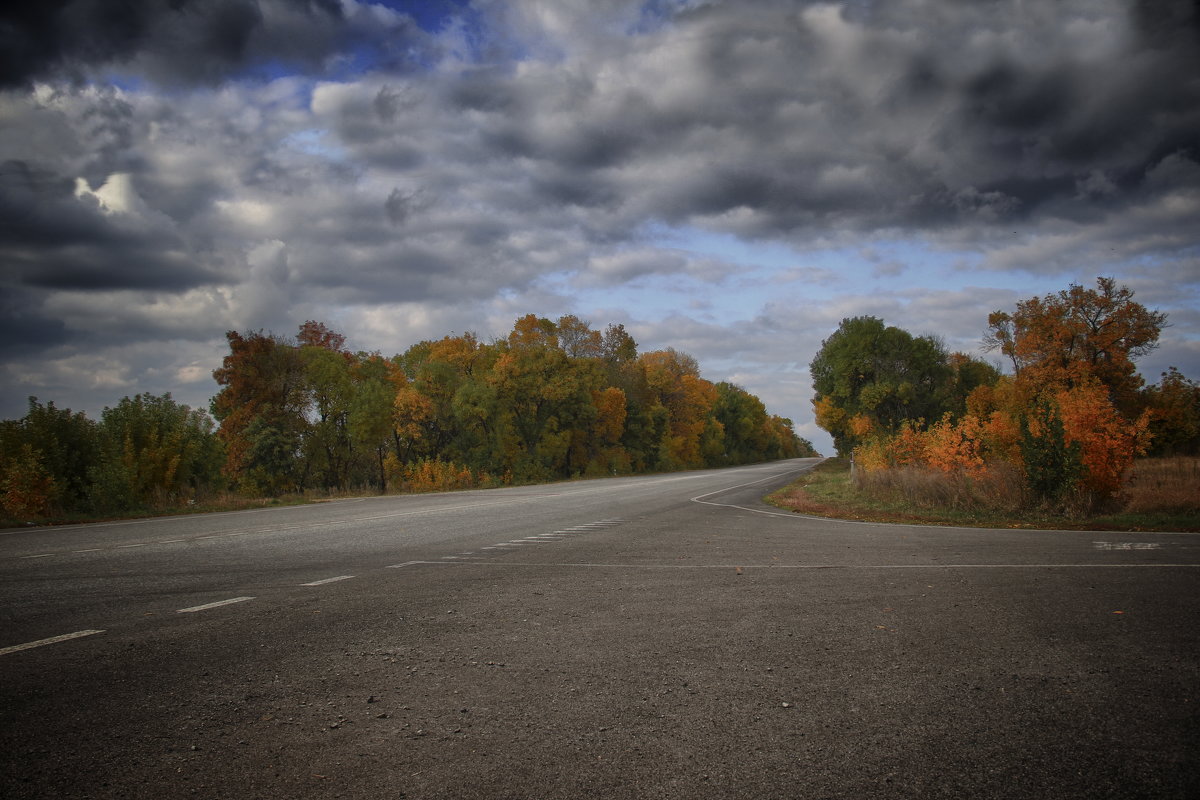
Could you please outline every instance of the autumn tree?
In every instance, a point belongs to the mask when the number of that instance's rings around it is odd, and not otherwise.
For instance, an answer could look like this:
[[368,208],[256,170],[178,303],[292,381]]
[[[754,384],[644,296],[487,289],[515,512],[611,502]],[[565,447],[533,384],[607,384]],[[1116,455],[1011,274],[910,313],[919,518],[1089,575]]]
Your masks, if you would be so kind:
[[312,320],[308,320],[300,326],[297,336],[297,342],[299,347],[313,347],[332,352],[345,354],[346,336],[330,328],[324,323]]
[[587,471],[592,474],[624,473],[631,469],[631,462],[620,442],[625,431],[628,414],[628,403],[624,391],[616,386],[591,391],[595,415],[586,433],[586,442],[588,459]]
[[221,388],[211,401],[211,412],[219,423],[218,435],[226,445],[226,474],[234,480],[244,478],[252,468],[260,475],[273,475],[269,491],[276,493],[294,487],[295,470],[288,469],[289,480],[285,481],[277,472],[283,465],[283,454],[290,454],[291,459],[298,457],[308,422],[305,415],[308,398],[306,391],[303,361],[295,344],[282,338],[259,331],[244,334],[230,330],[226,336],[231,351],[212,375]]
[[569,358],[598,358],[602,355],[604,343],[602,334],[592,329],[589,323],[573,315],[566,315],[558,319],[555,326],[557,340],[560,347]]
[[496,392],[500,410],[512,435],[512,446],[505,448],[507,466],[523,479],[568,475],[571,470],[572,431],[582,424],[585,428],[596,415],[590,392],[601,387],[597,371],[568,357],[558,345],[556,326],[550,321],[527,315],[516,322],[493,367],[489,379]]
[[1151,454],[1159,456],[1188,455],[1200,455],[1200,384],[1184,376],[1177,368],[1172,366],[1162,374],[1159,383],[1146,388],[1145,401],[1150,417],[1148,422],[1151,439]]
[[470,417],[473,412],[463,403],[472,390],[463,387],[480,384],[494,356],[488,346],[483,344],[470,332],[457,336],[447,336],[437,341],[419,342],[397,359],[409,381],[398,389],[395,402],[398,458],[403,461],[425,458],[452,460],[462,457],[463,451],[474,451],[479,444],[477,438],[480,432],[477,418],[472,418],[466,431],[460,424],[460,414]]
[[[929,397],[944,397],[945,415],[930,425],[913,415],[894,431],[860,399],[870,394],[858,384],[870,373],[862,364],[863,341],[870,338],[857,331],[857,348],[843,342],[814,361],[814,378],[823,381],[816,405],[819,422],[853,443],[866,472],[910,466],[973,480],[985,478],[1001,461],[1009,465],[996,474],[1022,475],[1028,496],[1049,506],[1075,512],[1098,508],[1116,498],[1136,456],[1145,452],[1151,434],[1171,428],[1184,434],[1193,386],[1176,373],[1165,377],[1162,386],[1142,392],[1134,361],[1154,348],[1167,318],[1134,302],[1132,291],[1100,277],[1094,290],[1072,285],[1065,291],[1021,301],[1014,313],[998,311],[989,316],[985,347],[1009,358],[1014,374],[1001,377],[994,368],[958,353],[945,360],[951,378],[943,390],[933,390]],[[841,400],[858,396],[859,404]]]
[[1116,284],[1113,278],[1099,277],[1096,290],[1073,284],[1066,290],[1019,302],[1015,312],[997,311],[989,316],[985,348],[999,352],[1010,360],[1019,386],[1031,397],[1079,386],[1094,378],[1107,388],[1116,407],[1129,417],[1134,416],[1138,405],[1138,391],[1143,383],[1134,362],[1157,346],[1160,333],[1166,322],[1166,314],[1149,310],[1133,300],[1134,291]]
[[661,408],[660,417],[666,420],[665,435],[661,438],[659,464],[666,469],[683,469],[704,466],[706,455],[720,452],[723,431],[711,413],[718,399],[715,385],[701,377],[699,367],[694,357],[671,348],[663,350],[644,353],[639,358],[654,404],[651,410]]
[[[214,376],[222,388],[211,405],[229,450],[227,469],[246,489],[272,493],[318,486],[342,489],[367,483],[416,489],[459,488],[493,480],[526,480],[724,463],[724,426],[714,413],[718,390],[701,376],[694,358],[672,350],[639,356],[635,340],[618,324],[599,331],[572,314],[554,320],[530,314],[517,319],[507,337],[485,344],[472,333],[419,342],[388,361],[376,354],[349,353],[343,336],[320,322],[306,321],[293,341],[266,334],[229,333],[230,353]],[[755,409],[752,435],[739,451],[744,459],[761,443],[763,456],[794,451],[797,441],[786,420],[768,417],[749,395],[744,400]]]

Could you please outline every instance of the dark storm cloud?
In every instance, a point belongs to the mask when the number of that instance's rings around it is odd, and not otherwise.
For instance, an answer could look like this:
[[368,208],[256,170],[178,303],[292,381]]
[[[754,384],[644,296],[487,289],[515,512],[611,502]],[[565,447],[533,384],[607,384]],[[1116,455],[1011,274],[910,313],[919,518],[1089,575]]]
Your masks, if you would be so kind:
[[53,289],[99,289],[132,288],[183,289],[214,281],[216,277],[190,257],[177,234],[141,225],[129,226],[104,213],[95,199],[77,196],[72,181],[21,161],[7,161],[0,165],[0,278],[4,284]]
[[23,357],[66,342],[69,338],[64,322],[47,314],[41,306],[43,298],[36,293],[6,286],[0,294],[0,352],[6,357]]
[[[738,233],[805,236],[817,226],[863,231],[896,227],[994,226],[1040,219],[1044,209],[1077,216],[1120,207],[1164,158],[1200,159],[1200,83],[1182,78],[1200,72],[1196,2],[1023,4],[868,2],[833,5],[762,2],[705,4],[640,37],[571,47],[596,33],[568,27],[563,52],[581,54],[543,71],[469,73],[453,84],[447,96],[453,105],[479,114],[480,142],[496,156],[553,165],[553,178],[532,183],[548,203],[594,203],[620,184],[620,201],[632,216],[717,225],[713,217],[743,211],[742,221],[724,223]],[[1105,195],[1080,193],[1079,185],[1102,178],[1120,191]]]
[[110,69],[169,84],[216,83],[245,69],[281,63],[317,68],[330,55],[352,49],[376,63],[391,67],[404,66],[409,57],[410,35],[417,32],[397,19],[383,25],[379,16],[361,19],[348,18],[337,0],[71,0],[39,0],[35,2],[12,3],[0,18],[0,88],[27,86],[35,80],[62,77],[80,79]]

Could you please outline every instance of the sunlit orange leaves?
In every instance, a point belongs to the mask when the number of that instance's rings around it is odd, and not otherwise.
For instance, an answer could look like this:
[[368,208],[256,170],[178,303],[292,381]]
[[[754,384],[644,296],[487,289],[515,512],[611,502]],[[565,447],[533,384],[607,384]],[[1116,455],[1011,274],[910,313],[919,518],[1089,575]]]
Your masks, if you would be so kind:
[[[1072,285],[1068,290],[1019,302],[1015,313],[998,311],[989,316],[986,346],[1008,356],[1015,374],[1004,377],[963,356],[951,354],[946,361],[957,377],[953,390],[959,399],[934,421],[911,416],[896,426],[880,427],[877,406],[897,400],[916,405],[902,393],[906,385],[866,387],[858,397],[869,410],[854,413],[846,403],[836,403],[835,392],[855,381],[859,364],[869,355],[855,353],[847,332],[856,320],[844,321],[841,331],[825,343],[836,342],[841,349],[813,363],[821,368],[829,394],[819,394],[814,403],[818,423],[838,439],[856,440],[855,459],[865,473],[907,468],[956,476],[956,482],[974,485],[986,476],[991,483],[1020,474],[1030,495],[1040,502],[1095,506],[1117,496],[1136,456],[1145,453],[1152,433],[1170,438],[1171,447],[1200,448],[1200,388],[1175,371],[1165,374],[1161,385],[1142,392],[1133,361],[1154,348],[1166,317],[1133,301],[1133,292],[1101,277],[1094,290]],[[872,337],[862,335],[852,341],[861,349],[874,346]],[[932,384],[923,391],[937,394]]]
[[1089,381],[1073,388],[1059,391],[1055,396],[1067,442],[1079,444],[1085,473],[1083,479],[1086,487],[1103,496],[1111,496],[1119,490],[1123,479],[1135,456],[1145,451],[1148,418],[1145,414],[1131,423],[1120,415],[1109,398],[1109,392],[1097,381]]
[[975,417],[967,415],[956,421],[947,414],[938,422],[929,428],[926,434],[925,461],[931,468],[944,472],[964,471],[969,474],[980,474],[985,467],[984,454],[983,427]]
[[593,392],[592,396],[596,411],[596,420],[593,427],[595,439],[600,447],[610,447],[618,442],[624,430],[627,414],[625,393],[617,387],[608,387],[603,390]]

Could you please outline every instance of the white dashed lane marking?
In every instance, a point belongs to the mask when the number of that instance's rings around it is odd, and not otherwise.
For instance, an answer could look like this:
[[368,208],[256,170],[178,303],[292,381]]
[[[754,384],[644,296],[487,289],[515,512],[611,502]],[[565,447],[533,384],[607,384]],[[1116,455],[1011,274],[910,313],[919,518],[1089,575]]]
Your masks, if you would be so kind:
[[104,630],[84,630],[75,632],[26,643],[0,648],[0,656],[47,645],[96,634],[104,633]]
[[[626,520],[605,520],[529,536],[520,539],[497,543],[480,548],[485,551],[504,548],[519,547],[527,545],[551,543],[561,541],[570,536],[574,536],[606,529],[623,523]],[[462,555],[469,555],[472,553],[465,553]]]
[[[606,520],[556,531],[528,536],[521,539],[485,546],[480,549],[484,551],[558,542],[570,536],[596,531],[620,524],[624,520]],[[106,548],[92,548],[69,551],[76,554],[98,552],[108,549],[130,549],[143,547],[153,544],[172,544],[215,539],[279,531],[301,526],[281,526],[269,528],[233,531],[220,534],[181,539],[158,540],[154,542],[133,543]],[[0,656],[33,648],[102,633],[103,630],[89,629],[36,641],[0,648]],[[194,613],[254,600],[252,596],[241,596],[180,609],[175,613]],[[440,561],[415,560],[386,566],[391,569],[402,568],[416,565],[444,563],[475,555],[476,551],[465,551],[457,555],[442,556]],[[340,575],[299,584],[304,587],[315,587],[351,579],[354,575]],[[1111,549],[1143,549],[1135,543],[1096,543],[1097,547],[1108,544],[1112,545]],[[64,553],[42,553],[20,557],[26,559],[48,558]]]
[[177,613],[193,613],[232,604],[253,600],[253,597],[237,597],[229,599],[177,610]]
[[301,586],[312,587],[318,586],[350,579],[356,576],[352,575],[344,575],[340,576],[332,577],[301,584]]

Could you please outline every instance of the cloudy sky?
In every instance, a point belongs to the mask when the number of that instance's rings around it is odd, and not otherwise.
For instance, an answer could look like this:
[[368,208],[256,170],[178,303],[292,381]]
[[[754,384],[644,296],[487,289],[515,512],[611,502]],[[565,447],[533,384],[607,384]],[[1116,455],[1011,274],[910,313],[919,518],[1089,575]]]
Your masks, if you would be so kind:
[[753,392],[827,453],[830,440],[812,424],[809,360],[843,317],[870,314],[916,333],[936,333],[952,348],[977,353],[990,311],[1109,274],[1171,320],[1159,349],[1141,362],[1151,381],[1170,364],[1200,379],[1200,11],[1195,0],[848,0],[822,3],[775,0],[128,0],[41,0],[0,15],[0,419],[21,417],[29,394],[95,415],[124,396],[147,390],[206,408],[229,329],[294,333],[305,319],[318,319],[347,334],[351,347],[392,355],[422,339],[473,330],[485,339],[505,334],[518,316],[575,314],[599,327],[623,322],[644,351],[671,346],[695,355],[710,380],[730,380]]

